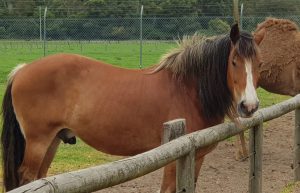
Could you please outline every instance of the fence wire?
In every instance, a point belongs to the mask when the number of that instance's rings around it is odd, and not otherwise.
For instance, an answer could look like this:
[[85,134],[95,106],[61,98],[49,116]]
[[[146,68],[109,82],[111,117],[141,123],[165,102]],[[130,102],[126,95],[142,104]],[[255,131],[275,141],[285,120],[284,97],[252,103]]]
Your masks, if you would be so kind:
[[[143,48],[143,55],[147,56],[160,49],[168,50],[170,48],[175,46],[175,41],[185,35],[190,35],[197,34],[205,36],[213,36],[228,33],[234,21],[232,17],[207,16],[169,17],[143,17],[142,22],[142,28],[140,28],[141,17],[109,18],[49,18],[45,20],[38,16],[35,18],[30,18],[0,19],[0,52],[3,54],[11,50],[40,57],[44,56],[43,52],[44,48],[46,55],[62,52],[76,53],[91,56],[93,57],[91,53],[100,53],[108,52],[114,55],[113,63],[118,64],[120,50],[123,52],[122,57],[126,57],[128,61],[126,67],[138,68],[140,61],[140,33],[142,29],[143,38],[142,40]],[[251,16],[242,16],[241,19],[243,30],[250,32],[255,30],[257,24],[265,20],[265,17]],[[143,62],[145,66],[156,63],[158,60],[146,59],[150,57],[143,57]],[[300,15],[292,15],[284,18],[287,18],[300,24]],[[46,25],[46,33],[44,33],[44,21]],[[96,58],[99,59],[106,60],[106,58]],[[46,45],[42,40],[45,38]],[[43,34],[47,34],[44,38]]]
[[[167,17],[163,18],[153,17],[143,17],[143,28],[140,29],[140,17],[126,18],[111,18],[77,19],[71,18],[47,19],[46,21],[47,41],[67,40],[80,41],[114,41],[135,40],[139,40],[140,30],[142,30],[144,35],[143,40],[173,40],[184,35],[191,35],[196,33],[207,36],[217,35],[227,33],[233,23],[233,17],[218,17],[207,16],[203,17]],[[40,24],[41,20],[29,18],[19,18],[17,19],[0,19],[0,40],[8,40],[12,41],[21,40],[32,41],[40,40],[40,32],[43,25]],[[255,30],[257,24],[263,21],[266,17],[242,17],[242,23],[243,29],[250,32]],[[294,21],[300,24],[300,15],[296,15],[287,17],[286,18]]]

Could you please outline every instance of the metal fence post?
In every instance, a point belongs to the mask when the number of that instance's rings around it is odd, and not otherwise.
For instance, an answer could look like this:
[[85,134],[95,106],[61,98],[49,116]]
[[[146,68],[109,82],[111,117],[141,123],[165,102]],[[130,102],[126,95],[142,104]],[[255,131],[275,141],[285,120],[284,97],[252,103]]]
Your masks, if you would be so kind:
[[233,0],[233,13],[234,23],[239,23],[240,19],[239,18],[239,6],[238,8],[239,1],[237,0]]
[[[176,192],[178,193],[183,192],[194,193],[195,183],[194,185],[195,173],[195,149],[193,149],[190,153],[182,157],[176,161]],[[185,119],[177,119],[164,123],[164,128],[163,143],[166,143],[181,136],[185,134],[186,130],[186,126]]]
[[44,51],[44,56],[46,56],[46,21],[47,11],[47,7],[45,7],[44,14],[44,39],[43,43]]
[[142,62],[143,46],[143,5],[141,5],[140,18],[140,67],[139,65],[140,69],[142,69]]
[[240,15],[240,28],[242,31],[243,27],[243,15],[244,5],[242,2],[241,6]]
[[39,30],[40,36],[40,40],[41,42],[43,38],[42,37],[42,13],[41,6],[39,6],[39,28],[40,32]]
[[250,168],[249,179],[249,193],[262,193],[262,153],[263,133],[263,122],[260,123],[260,124],[256,126],[249,130],[249,138],[250,136],[249,143]]
[[294,140],[294,179],[295,181],[299,181],[300,179],[300,108],[299,108],[295,110],[295,123]]

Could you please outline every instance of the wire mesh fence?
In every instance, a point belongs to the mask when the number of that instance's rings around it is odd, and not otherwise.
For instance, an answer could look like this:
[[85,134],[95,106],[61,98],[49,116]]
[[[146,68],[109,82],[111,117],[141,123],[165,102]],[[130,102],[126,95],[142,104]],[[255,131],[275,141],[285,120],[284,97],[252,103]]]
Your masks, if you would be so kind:
[[[159,48],[168,49],[175,46],[175,40],[180,38],[184,35],[192,35],[196,33],[205,36],[210,36],[228,33],[231,25],[234,21],[232,17],[209,16],[167,17],[145,17],[142,19],[139,17],[111,18],[50,18],[45,20],[38,16],[34,18],[0,19],[0,52],[4,54],[12,50],[18,55],[18,53],[35,55],[39,57],[50,54],[62,52],[76,53],[90,56],[92,52],[101,56],[102,53],[108,52],[116,56],[115,63],[118,63],[118,54],[122,51],[129,61],[127,66],[134,68],[139,66],[141,54],[146,55],[151,54]],[[256,29],[257,24],[265,20],[265,17],[251,16],[241,16],[241,21],[243,29],[250,32]],[[144,67],[157,62],[146,57],[143,58]],[[300,15],[294,15],[286,17],[300,24]],[[140,52],[139,39],[142,31],[142,35],[143,53]],[[97,59],[107,60],[101,57]],[[143,25],[141,29],[141,21]]]
[[[79,19],[59,18],[61,19],[47,19],[46,22],[47,41],[62,40],[84,40],[88,41],[99,40],[113,41],[134,40],[138,40],[140,35],[140,30],[143,31],[143,40],[172,40],[185,35],[189,35],[197,33],[208,36],[227,33],[233,21],[233,17],[175,17],[159,18],[153,17],[143,18],[143,28],[140,29],[140,18],[136,17],[137,18],[111,18]],[[44,30],[39,19],[22,19],[0,19],[0,39],[11,40],[42,40],[40,32]],[[264,18],[260,17],[250,18],[245,17],[243,20],[243,26],[250,31],[254,29],[258,22],[262,21]]]
[[[173,40],[184,35],[191,35],[196,33],[207,36],[222,34],[227,33],[233,23],[233,17],[220,17],[206,16],[204,17],[169,17],[163,18],[151,17],[143,18],[143,28],[140,29],[140,24],[141,20],[137,17],[133,18],[110,18],[78,19],[72,18],[46,19],[46,29],[47,35],[46,40],[50,41],[65,40],[90,41],[98,40],[105,41],[139,40],[140,30],[143,31],[143,40]],[[20,18],[16,19],[0,19],[0,39],[13,41],[18,40],[38,40],[43,39],[41,31],[44,31],[42,21],[38,19],[26,18]],[[255,29],[257,24],[263,21],[266,17],[242,17],[242,25],[244,30],[251,31]],[[300,15],[293,15],[295,16],[284,17],[299,23],[300,21]]]

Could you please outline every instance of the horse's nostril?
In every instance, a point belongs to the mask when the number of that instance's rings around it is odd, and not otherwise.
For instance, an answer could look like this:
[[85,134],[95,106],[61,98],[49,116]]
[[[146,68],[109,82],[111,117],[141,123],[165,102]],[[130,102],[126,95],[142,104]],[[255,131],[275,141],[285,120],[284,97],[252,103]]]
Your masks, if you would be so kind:
[[248,110],[247,109],[246,104],[245,106],[245,101],[242,101],[240,104],[240,108],[244,111]]
[[259,102],[256,102],[252,104],[247,104],[245,100],[244,100],[242,101],[241,101],[239,105],[239,109],[244,115],[249,116],[253,114],[253,113],[257,111],[259,104]]

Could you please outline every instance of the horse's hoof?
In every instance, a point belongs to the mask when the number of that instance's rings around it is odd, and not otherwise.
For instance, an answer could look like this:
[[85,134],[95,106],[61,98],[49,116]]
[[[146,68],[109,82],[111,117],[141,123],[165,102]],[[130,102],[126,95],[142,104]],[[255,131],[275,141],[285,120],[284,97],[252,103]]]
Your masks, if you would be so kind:
[[248,159],[249,157],[248,153],[244,154],[241,152],[236,152],[235,156],[235,160],[238,161],[244,161]]

